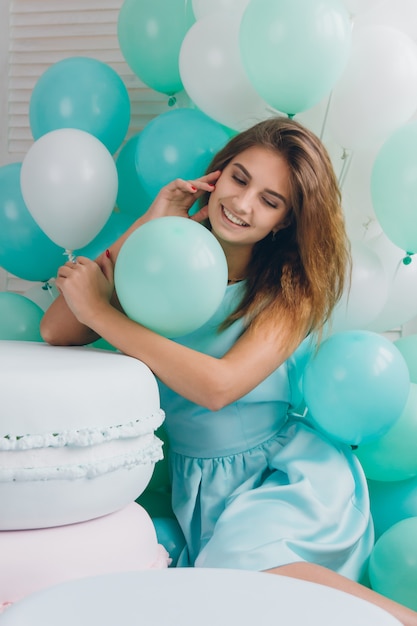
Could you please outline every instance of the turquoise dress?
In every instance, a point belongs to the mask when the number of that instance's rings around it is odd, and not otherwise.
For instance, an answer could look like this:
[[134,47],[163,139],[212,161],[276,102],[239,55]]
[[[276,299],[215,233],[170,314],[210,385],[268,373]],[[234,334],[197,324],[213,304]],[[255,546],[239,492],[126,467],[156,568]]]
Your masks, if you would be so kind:
[[[366,481],[358,461],[349,446],[331,442],[292,410],[301,403],[300,384],[302,368],[308,350],[303,343],[294,355],[247,395],[218,411],[212,412],[185,399],[160,383],[161,406],[166,412],[165,424],[170,446],[170,467],[172,474],[172,506],[187,542],[176,564],[182,566],[262,570],[297,561],[315,562],[353,579],[360,580],[374,542]],[[218,358],[230,349],[243,330],[241,321],[218,334],[218,326],[235,307],[242,294],[244,283],[228,286],[222,305],[214,316],[200,329],[175,341]]]

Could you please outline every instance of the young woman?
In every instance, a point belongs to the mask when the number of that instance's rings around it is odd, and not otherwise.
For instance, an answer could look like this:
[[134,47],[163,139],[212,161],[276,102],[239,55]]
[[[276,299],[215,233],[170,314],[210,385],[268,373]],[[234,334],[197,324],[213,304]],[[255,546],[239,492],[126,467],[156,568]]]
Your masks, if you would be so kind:
[[[268,571],[312,580],[348,591],[387,608],[406,624],[417,624],[416,614],[354,582],[361,578],[374,542],[365,477],[350,447],[333,443],[290,411],[297,383],[294,353],[302,341],[319,341],[321,330],[341,295],[349,265],[349,251],[337,183],[327,152],[315,135],[294,121],[280,117],[265,121],[236,136],[216,155],[206,175],[194,181],[177,180],[163,188],[147,212],[97,262],[81,257],[59,269],[56,285],[61,293],[44,316],[40,330],[46,342],[62,345],[86,344],[101,336],[121,351],[146,363],[158,378],[169,440],[173,509],[187,541],[178,566],[219,567]],[[123,313],[114,292],[113,269],[119,250],[129,234],[149,220],[170,215],[189,217],[188,212],[198,197],[203,207],[192,219],[205,223],[222,246],[228,263],[229,285],[220,308],[202,328],[180,339],[169,340],[134,322]]]

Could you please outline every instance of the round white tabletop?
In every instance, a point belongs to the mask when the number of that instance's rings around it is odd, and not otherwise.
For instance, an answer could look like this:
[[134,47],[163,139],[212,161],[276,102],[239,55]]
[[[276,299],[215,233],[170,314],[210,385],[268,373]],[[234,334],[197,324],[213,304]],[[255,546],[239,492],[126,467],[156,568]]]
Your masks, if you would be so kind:
[[350,595],[313,583],[265,573],[223,569],[171,568],[171,569],[111,574],[71,581],[31,594],[5,610],[0,617],[0,626],[102,626],[194,626],[255,626],[259,623],[281,624],[287,626],[368,626],[399,626],[400,622],[378,607]]

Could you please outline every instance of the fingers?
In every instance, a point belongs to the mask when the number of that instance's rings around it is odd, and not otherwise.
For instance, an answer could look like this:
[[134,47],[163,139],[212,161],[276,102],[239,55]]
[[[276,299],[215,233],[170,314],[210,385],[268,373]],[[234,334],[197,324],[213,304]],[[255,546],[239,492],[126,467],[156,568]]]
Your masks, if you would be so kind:
[[58,268],[57,275],[58,278],[65,278],[69,276],[73,270],[75,264],[74,264],[70,261],[64,265]]
[[221,174],[221,170],[217,170],[208,174],[204,176],[189,182],[190,186],[194,191],[209,192],[213,191],[215,187],[215,183],[216,183]]
[[100,268],[102,272],[108,281],[112,284],[114,283],[114,265],[110,257],[106,254],[105,254],[102,259],[100,264]]
[[196,179],[186,181],[182,179],[177,179],[171,183],[168,187],[174,187],[182,191],[185,191],[191,193],[195,193],[198,191],[209,191],[207,192],[213,191],[216,182],[221,174],[221,170],[217,170]]
[[203,182],[210,184],[214,184],[219,178],[221,174],[221,170],[218,170],[211,172],[204,176],[199,179]]
[[88,258],[80,256],[81,257],[77,257],[76,261],[67,261],[63,266],[59,267],[57,273],[58,277],[62,278],[66,278],[71,276],[72,272],[79,270],[83,266],[87,266],[91,264],[95,264],[95,262]]
[[208,218],[208,207],[207,205],[202,208],[196,213],[194,215],[190,216],[190,219],[199,223],[200,223]]
[[77,256],[76,261],[79,265],[86,265],[94,263],[94,261],[93,261],[87,257],[79,256]]
[[177,179],[168,185],[167,185],[165,189],[170,192],[180,192],[185,194],[200,195],[197,193],[205,191],[210,190],[213,186],[203,182],[200,179],[190,180]]

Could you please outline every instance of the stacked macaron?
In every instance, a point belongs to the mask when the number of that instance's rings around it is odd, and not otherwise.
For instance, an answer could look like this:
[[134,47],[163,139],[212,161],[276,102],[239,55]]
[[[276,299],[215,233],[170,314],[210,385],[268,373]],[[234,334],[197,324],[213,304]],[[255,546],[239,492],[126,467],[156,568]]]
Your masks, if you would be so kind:
[[[124,560],[133,546],[144,543],[146,555],[133,558],[139,569],[153,567],[155,563],[167,567],[169,559],[164,550],[158,545],[154,528],[148,514],[135,501],[148,485],[156,462],[162,458],[162,442],[154,435],[164,418],[156,380],[149,368],[140,361],[119,353],[85,347],[57,347],[35,342],[0,341],[0,549],[2,556],[0,582],[3,567],[16,574],[15,594],[11,590],[13,574],[7,587],[1,583],[0,604],[14,601],[28,592],[20,586],[16,565],[11,570],[6,557],[12,546],[19,545],[26,555],[26,563],[21,559],[21,570],[32,571],[34,580],[62,580],[51,560],[51,571],[45,575],[45,558],[39,559],[36,546],[42,545],[44,556],[48,551],[48,538],[51,553],[61,554],[55,547],[60,536],[65,546],[79,546],[76,576],[102,572],[99,561],[83,549],[89,543],[87,535],[95,536],[101,547],[96,546],[96,555],[112,546],[119,521],[121,540],[125,541],[126,553],[116,549],[122,560],[110,559],[103,571],[111,571],[112,563],[116,570],[130,569]],[[76,571],[64,565],[69,556],[63,552],[60,564],[65,581]],[[83,570],[83,553],[89,565]],[[41,577],[36,574],[36,566],[42,571]],[[132,523],[132,514],[136,519],[136,524]]]

